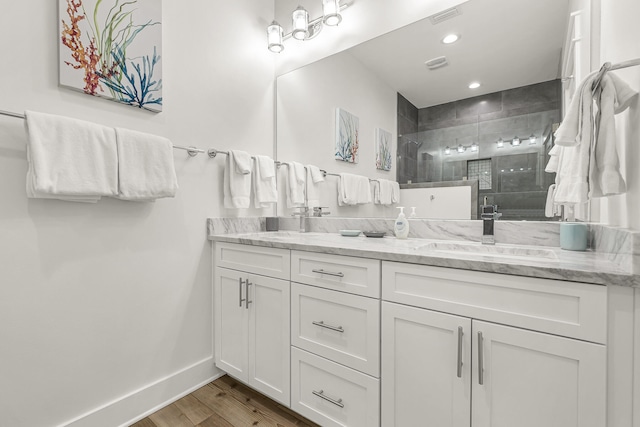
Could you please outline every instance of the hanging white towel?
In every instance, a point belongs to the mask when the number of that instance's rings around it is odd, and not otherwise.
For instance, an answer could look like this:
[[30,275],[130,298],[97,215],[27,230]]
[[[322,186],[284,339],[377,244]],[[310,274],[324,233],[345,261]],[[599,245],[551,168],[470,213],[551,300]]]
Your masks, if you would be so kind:
[[305,200],[305,169],[303,165],[297,162],[289,162],[287,168],[288,174],[286,190],[287,200],[287,207],[292,208],[298,206],[304,206]]
[[353,205],[371,203],[371,189],[369,181],[367,177],[346,173],[341,173],[340,175],[338,187],[338,206]]
[[114,129],[84,121],[55,115],[25,111],[28,136],[27,148],[29,165],[27,180],[27,191],[28,197],[58,198],[64,200],[94,202],[102,196],[116,196],[118,191],[117,178],[118,165],[115,133]]
[[395,181],[391,181],[392,191],[392,204],[395,204],[400,203],[400,190],[399,183]]
[[223,180],[224,190],[224,208],[250,208],[251,170],[251,158],[249,154],[243,151],[237,150],[230,150],[225,163],[225,168]]
[[391,205],[393,202],[393,187],[394,181],[383,179],[379,179],[374,182],[374,204],[387,205]]
[[118,151],[118,163],[119,191],[117,198],[125,200],[140,201],[152,201],[159,198],[175,197],[178,186],[174,163],[173,146],[170,140],[163,137],[126,129],[115,128]]
[[277,197],[276,176],[274,160],[267,156],[257,155],[259,156],[255,156],[255,163],[253,179],[254,204],[256,208],[266,208],[277,202]]
[[319,184],[325,181],[324,173],[316,166],[312,165],[306,165],[307,175],[306,181],[307,193],[307,206],[311,208],[315,207],[320,206],[320,201],[319,190],[320,192]]
[[602,80],[597,98],[599,108],[596,117],[596,132],[595,147],[592,151],[592,160],[590,166],[589,178],[591,197],[600,197],[619,194],[626,192],[625,182],[620,172],[620,165],[617,147],[617,141],[614,115],[624,111],[629,105],[636,93],[623,81],[613,73],[606,73]]
[[593,112],[593,100],[591,88],[596,73],[592,73],[579,85],[573,98],[564,120],[556,132],[555,137],[555,143],[561,147],[558,162],[556,177],[556,189],[554,195],[554,203],[566,205],[580,205],[586,203],[589,198],[589,188],[588,179],[594,123]]

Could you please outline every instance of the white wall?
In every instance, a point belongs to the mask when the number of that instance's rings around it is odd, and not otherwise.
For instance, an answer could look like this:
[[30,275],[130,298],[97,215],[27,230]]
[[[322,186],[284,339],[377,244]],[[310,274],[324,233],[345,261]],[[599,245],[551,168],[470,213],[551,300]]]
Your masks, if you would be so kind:
[[[107,199],[93,205],[26,199],[25,190],[26,160],[23,121],[0,116],[0,426],[27,427],[61,425],[79,417],[73,426],[117,426],[215,376],[212,355],[211,264],[206,232],[207,216],[257,215],[261,212],[229,212],[220,207],[223,159],[188,158],[183,150],[174,152],[180,189],[176,198],[149,203],[130,203]],[[274,59],[264,46],[264,29],[273,16],[273,2],[248,0],[222,1],[163,2],[164,113],[154,114],[58,87],[58,32],[57,1],[35,0],[26,2],[4,2],[0,20],[0,50],[4,58],[0,63],[0,109],[21,112],[27,108],[165,135],[177,144],[224,149],[237,148],[273,156],[273,89]]]
[[[640,229],[640,170],[637,166],[640,162],[640,99],[636,97],[629,110],[616,117],[616,125],[618,148],[621,159],[623,174],[626,178],[627,194],[611,197],[594,204],[595,209],[594,218],[599,217],[601,222],[617,226]],[[608,61],[614,63],[640,58],[640,27],[637,22],[640,15],[640,3],[636,0],[601,0],[601,17],[600,58],[602,63]],[[640,66],[613,72],[622,78],[636,91],[640,90]]]
[[[313,164],[332,173],[350,173],[369,177],[395,180],[396,158],[390,171],[377,170],[375,164],[374,132],[377,127],[384,129],[392,134],[392,152],[396,152],[397,130],[397,93],[374,75],[348,53],[340,53],[279,77],[277,85],[277,156],[280,161],[297,161],[305,164]],[[335,142],[336,110],[338,106],[359,117],[359,162],[355,164],[335,160]],[[337,177],[327,176],[326,181],[320,185],[320,205],[328,207],[333,216],[350,217],[394,217],[397,211],[393,208],[370,204],[337,208]],[[291,211],[286,209],[284,182],[286,182],[285,168],[283,166],[279,178],[279,192],[280,196],[279,214],[288,215]]]

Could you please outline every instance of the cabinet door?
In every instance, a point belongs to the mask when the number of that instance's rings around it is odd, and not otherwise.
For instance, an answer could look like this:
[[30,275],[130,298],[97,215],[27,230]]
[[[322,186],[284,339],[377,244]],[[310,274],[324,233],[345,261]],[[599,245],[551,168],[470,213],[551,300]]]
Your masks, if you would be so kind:
[[246,382],[248,378],[248,319],[247,310],[242,299],[246,297],[246,286],[240,281],[245,279],[246,273],[216,267],[214,278],[214,315],[215,347],[214,351],[216,366],[238,379]]
[[290,406],[290,285],[288,281],[253,275],[247,275],[249,282],[248,291],[249,338],[248,336],[249,374],[248,383],[257,390],[286,405]]
[[391,303],[382,302],[382,425],[386,427],[396,427],[407,426],[470,427],[471,393],[471,319]]
[[601,427],[606,425],[605,411],[606,405],[606,354],[604,346],[597,344],[473,320],[473,373],[472,390],[473,398],[473,427]]

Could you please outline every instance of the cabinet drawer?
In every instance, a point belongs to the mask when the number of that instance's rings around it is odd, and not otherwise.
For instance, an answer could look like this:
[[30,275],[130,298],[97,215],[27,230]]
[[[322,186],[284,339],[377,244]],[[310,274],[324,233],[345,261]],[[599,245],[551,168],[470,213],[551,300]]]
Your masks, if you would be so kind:
[[380,261],[376,260],[338,255],[291,251],[291,281],[318,286],[329,289],[342,291],[370,297],[379,298],[380,294]]
[[379,364],[380,336],[379,332],[380,300],[293,283],[291,289],[292,316],[291,341],[293,345],[366,373],[375,377],[379,377]]
[[421,307],[464,316],[600,343],[606,343],[606,286],[561,281],[428,266],[384,262],[382,268],[383,300]]
[[302,350],[292,347],[292,409],[320,425],[340,427],[345,426],[356,426],[368,427],[379,426],[379,380]]
[[264,247],[230,243],[218,242],[214,242],[214,266],[221,267],[248,272],[271,277],[289,280],[290,274],[290,251],[286,249]]

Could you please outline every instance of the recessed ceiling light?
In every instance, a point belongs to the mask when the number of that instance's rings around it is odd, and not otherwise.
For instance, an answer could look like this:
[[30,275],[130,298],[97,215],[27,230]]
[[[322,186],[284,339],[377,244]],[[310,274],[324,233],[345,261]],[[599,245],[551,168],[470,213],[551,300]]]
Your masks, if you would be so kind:
[[442,43],[447,44],[449,44],[457,42],[459,39],[460,41],[460,36],[456,34],[448,34],[442,39]]
[[480,87],[480,83],[478,82],[473,82],[471,83],[470,83],[468,87],[471,89],[475,89],[479,87]]
[[450,44],[455,42],[459,40],[460,36],[456,34],[448,34],[440,41],[445,44]]

